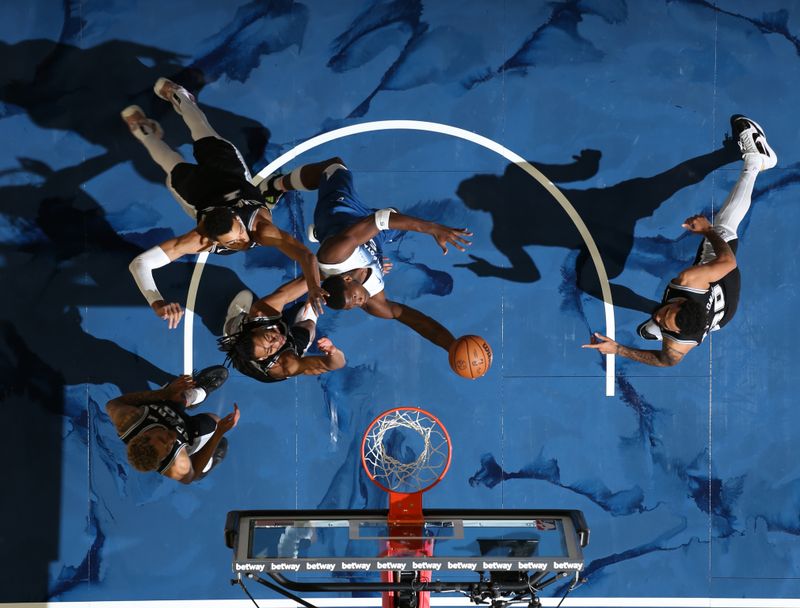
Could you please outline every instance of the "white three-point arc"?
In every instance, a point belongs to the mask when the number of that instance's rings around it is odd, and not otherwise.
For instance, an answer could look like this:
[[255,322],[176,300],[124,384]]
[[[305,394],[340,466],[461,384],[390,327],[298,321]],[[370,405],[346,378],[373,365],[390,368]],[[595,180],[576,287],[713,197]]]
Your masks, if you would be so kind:
[[[544,187],[567,214],[579,232],[589,253],[598,275],[603,298],[606,328],[605,334],[614,340],[615,334],[615,322],[611,292],[607,274],[597,246],[585,223],[567,198],[551,181],[521,156],[492,140],[467,130],[440,123],[412,120],[384,120],[351,125],[320,134],[296,146],[270,163],[253,179],[256,184],[298,156],[318,146],[342,138],[369,132],[391,130],[407,130],[433,132],[466,140],[492,151],[518,166]],[[187,297],[184,330],[184,373],[192,373],[192,342],[193,320],[197,289],[208,254],[199,254]],[[614,355],[608,355],[606,361],[606,396],[614,396]]]

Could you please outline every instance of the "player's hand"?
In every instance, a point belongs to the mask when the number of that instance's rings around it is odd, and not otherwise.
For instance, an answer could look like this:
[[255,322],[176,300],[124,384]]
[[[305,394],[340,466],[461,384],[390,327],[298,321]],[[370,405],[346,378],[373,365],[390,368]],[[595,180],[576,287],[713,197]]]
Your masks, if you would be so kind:
[[236,426],[240,417],[240,411],[237,404],[234,402],[233,408],[233,412],[218,421],[216,429],[220,434],[225,434]]
[[708,219],[701,214],[694,215],[686,219],[682,226],[684,228],[696,234],[703,234],[713,229],[712,225]]
[[151,307],[160,318],[167,321],[169,330],[177,327],[184,313],[182,307],[177,303],[167,303],[163,300],[159,300],[152,303]]
[[464,228],[453,228],[437,224],[433,224],[430,233],[442,249],[445,256],[448,252],[448,244],[453,246],[460,251],[465,251],[465,245],[471,245],[471,241],[464,237],[472,236],[473,233]]
[[590,339],[590,343],[582,345],[582,348],[589,348],[597,350],[603,354],[608,355],[617,354],[619,348],[619,344],[610,338],[599,333],[595,332]]
[[318,338],[317,345],[318,349],[326,355],[331,356],[339,350],[337,348],[329,338],[325,337]]
[[382,271],[384,275],[388,274],[393,268],[393,264],[390,258],[388,257],[383,257],[382,260]]
[[318,316],[324,314],[323,308],[326,302],[326,299],[330,294],[320,286],[316,286],[309,289],[306,303],[306,307],[311,307]]
[[497,267],[492,264],[487,260],[476,255],[469,254],[469,257],[474,261],[467,263],[458,263],[453,265],[457,267],[467,268],[480,277],[493,276],[497,276]]
[[177,377],[170,382],[162,389],[161,389],[165,399],[177,403],[185,403],[185,398],[184,393],[195,386],[195,382],[191,375],[182,375]]

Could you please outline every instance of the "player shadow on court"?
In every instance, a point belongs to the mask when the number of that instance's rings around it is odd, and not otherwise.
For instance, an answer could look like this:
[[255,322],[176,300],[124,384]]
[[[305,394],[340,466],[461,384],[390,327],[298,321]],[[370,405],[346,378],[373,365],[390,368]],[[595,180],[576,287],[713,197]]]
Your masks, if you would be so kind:
[[[0,61],[5,67],[0,78],[0,101],[23,110],[36,125],[42,128],[74,132],[87,142],[104,148],[115,163],[132,162],[137,173],[152,182],[164,183],[163,171],[155,165],[136,140],[131,137],[119,114],[125,106],[139,104],[148,115],[162,123],[166,140],[174,147],[191,141],[188,130],[171,106],[155,96],[152,88],[158,77],[166,76],[196,93],[206,84],[202,70],[181,65],[182,56],[173,52],[128,41],[113,40],[85,49],[44,39],[33,39],[10,44],[0,41]],[[239,149],[249,167],[261,160],[269,140],[269,130],[255,120],[204,104],[203,109],[212,124]]]
[[[535,262],[525,247],[534,245],[568,248],[579,252],[575,264],[576,282],[580,290],[601,300],[602,295],[596,270],[578,230],[562,208],[542,186],[515,164],[509,164],[502,176],[481,174],[462,181],[456,192],[468,208],[491,213],[493,224],[491,239],[496,248],[508,259],[510,266],[498,266],[481,257],[470,255],[472,262],[455,265],[467,268],[480,277],[495,277],[525,283],[539,281],[540,274]],[[713,152],[690,159],[652,177],[629,179],[609,187],[580,190],[560,188],[585,223],[600,252],[609,280],[613,280],[622,273],[635,242],[634,231],[638,220],[651,216],[660,205],[682,189],[700,182],[713,171],[741,158],[734,141],[726,138],[721,147]],[[583,150],[571,164],[553,165],[530,162],[554,183],[564,183],[588,179],[598,172],[601,153],[596,150]],[[650,314],[658,303],[622,285],[610,283],[614,305]],[[642,269],[652,273],[653,265],[649,262]]]
[[[5,544],[15,549],[3,552],[0,567],[18,585],[1,585],[0,602],[47,601],[50,563],[58,558],[63,433],[67,427],[78,433],[87,432],[86,404],[67,403],[68,386],[114,384],[122,394],[166,383],[178,370],[164,370],[112,341],[92,335],[92,313],[83,309],[102,307],[146,307],[126,267],[143,248],[122,238],[109,223],[101,206],[79,186],[115,164],[113,155],[104,154],[56,171],[41,161],[20,158],[20,167],[0,172],[11,185],[0,187],[6,242],[0,246],[0,277],[13,295],[0,300],[0,369],[3,379],[0,404],[12,431],[3,443],[6,462],[18,461],[21,454],[29,454],[24,467],[6,467],[4,488],[14,487],[19,495],[35,497],[33,501],[7,501],[11,513],[3,519],[14,524],[3,535]],[[208,290],[201,288],[197,315],[214,334],[220,332],[229,298],[244,286],[234,272],[224,267],[207,266],[204,274]],[[159,278],[167,294],[184,299],[193,265],[172,263]],[[154,235],[146,233],[137,238],[161,241],[166,230]],[[154,331],[168,331],[161,320],[152,315]],[[180,364],[180,352],[175,352],[175,368]],[[221,357],[201,364],[220,363]]]

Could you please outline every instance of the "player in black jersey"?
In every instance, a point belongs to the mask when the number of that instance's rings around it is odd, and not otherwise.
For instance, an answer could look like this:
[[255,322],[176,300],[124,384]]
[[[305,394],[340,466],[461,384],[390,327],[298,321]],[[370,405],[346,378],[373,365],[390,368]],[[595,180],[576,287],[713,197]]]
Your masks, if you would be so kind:
[[124,394],[108,402],[106,409],[120,437],[127,446],[128,460],[135,469],[143,472],[154,471],[186,484],[199,480],[224,457],[227,447],[224,435],[238,424],[239,410],[236,404],[232,413],[222,418],[210,413],[187,415],[186,410],[194,408],[227,379],[229,373],[222,365],[204,369],[194,376],[181,375],[159,390]]
[[733,317],[737,309],[740,289],[740,276],[735,257],[738,245],[738,226],[749,209],[754,186],[758,172],[775,167],[778,158],[768,144],[763,130],[757,123],[741,115],[731,117],[732,132],[738,140],[744,163],[738,180],[716,217],[713,225],[702,215],[689,216],[682,227],[704,237],[699,248],[693,265],[682,272],[668,284],[660,305],[649,319],[638,326],[637,332],[644,340],[662,340],[662,350],[644,350],[624,346],[598,333],[593,334],[592,343],[583,347],[596,349],[605,354],[618,354],[630,359],[654,366],[672,366],[680,362],[687,352],[702,342],[709,333],[726,325]]
[[224,327],[224,335],[218,340],[221,350],[227,353],[226,361],[242,373],[262,382],[269,383],[281,381],[297,375],[317,375],[342,368],[346,363],[344,353],[335,346],[330,339],[323,337],[316,342],[323,356],[305,356],[306,351],[314,340],[316,328],[316,316],[310,308],[299,304],[284,311],[286,306],[306,293],[306,285],[301,277],[283,285],[272,293],[254,303],[252,292],[245,290],[239,293],[230,304]]
[[259,245],[275,247],[299,264],[305,277],[311,304],[320,315],[327,293],[320,287],[320,277],[315,257],[305,245],[273,224],[271,210],[280,197],[265,193],[251,183],[251,175],[238,150],[213,129],[191,93],[168,79],[160,78],[154,86],[155,94],[171,103],[176,112],[183,117],[191,133],[196,164],[186,162],[182,156],[163,141],[163,132],[157,121],[147,118],[139,106],[129,106],[122,111],[122,116],[132,133],[145,147],[153,159],[167,174],[167,186],[187,214],[198,221],[197,227],[185,234],[166,241],[136,257],[129,267],[140,290],[156,314],[167,321],[169,329],[176,328],[184,312],[178,303],[167,303],[160,294],[153,278],[153,270],[166,265],[184,255],[207,251],[220,254],[234,253]]

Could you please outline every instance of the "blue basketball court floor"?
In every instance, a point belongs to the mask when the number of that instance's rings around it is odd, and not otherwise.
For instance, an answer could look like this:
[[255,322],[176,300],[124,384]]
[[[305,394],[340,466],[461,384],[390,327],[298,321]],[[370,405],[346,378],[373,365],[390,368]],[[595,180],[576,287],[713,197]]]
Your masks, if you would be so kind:
[[[148,606],[245,605],[240,589],[229,586],[231,553],[222,540],[225,514],[232,509],[383,508],[387,497],[367,480],[359,461],[360,438],[371,418],[391,407],[409,404],[431,410],[446,424],[453,442],[453,463],[444,481],[424,497],[428,508],[580,508],[592,530],[582,585],[563,606],[800,606],[800,466],[797,459],[796,316],[800,270],[797,263],[800,73],[800,3],[787,0],[590,0],[481,2],[476,0],[260,0],[141,2],[31,0],[0,5],[2,232],[2,409],[4,417],[0,602],[85,606],[132,600]],[[189,485],[133,470],[104,407],[120,394],[156,388],[181,372],[223,362],[216,345],[229,300],[244,287],[261,297],[300,273],[297,266],[270,247],[208,260],[191,290],[195,258],[185,258],[156,272],[159,287],[170,301],[197,300],[178,328],[169,331],[138,292],[127,266],[139,253],[195,226],[164,187],[163,175],[118,116],[123,107],[136,103],[163,125],[166,141],[190,157],[190,135],[181,120],[151,89],[161,75],[192,89],[214,128],[237,145],[255,173],[339,156],[347,162],[364,201],[474,232],[471,247],[444,255],[429,236],[409,233],[386,250],[395,265],[386,282],[386,295],[436,318],[455,335],[478,334],[494,348],[494,363],[486,376],[471,382],[451,372],[446,352],[395,321],[378,319],[358,311],[325,311],[318,326],[348,357],[344,369],[266,386],[236,372],[200,408],[223,416],[238,402],[242,420],[229,434],[228,456],[205,480]],[[658,368],[581,348],[595,331],[640,348],[650,347],[635,332],[660,299],[666,282],[692,263],[699,239],[680,227],[687,215],[717,212],[743,166],[728,123],[731,114],[749,115],[763,127],[780,162],[760,175],[740,235],[741,299],[736,317],[672,368]],[[304,241],[316,200],[314,191],[288,194],[273,212],[276,225]],[[260,604],[278,606],[276,594],[251,588]],[[543,599],[554,607],[566,587],[555,585]],[[348,606],[348,598],[321,597],[320,604]]]

